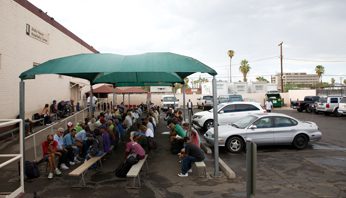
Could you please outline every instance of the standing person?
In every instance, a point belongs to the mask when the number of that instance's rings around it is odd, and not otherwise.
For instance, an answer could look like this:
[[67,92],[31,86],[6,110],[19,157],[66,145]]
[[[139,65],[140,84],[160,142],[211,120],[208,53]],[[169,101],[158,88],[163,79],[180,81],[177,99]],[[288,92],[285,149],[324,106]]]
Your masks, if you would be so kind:
[[273,107],[273,103],[269,100],[268,99],[265,103],[266,110],[267,112],[271,112]]
[[193,113],[193,104],[189,98],[189,100],[187,104],[188,110],[188,114],[190,112],[192,117]]
[[[96,109],[97,99],[93,94],[92,103],[93,101],[92,107],[94,112]],[[90,99],[91,101],[90,95],[89,95],[87,99],[87,104],[89,108],[91,102]]]
[[178,174],[179,177],[186,177],[188,176],[188,172],[192,172],[192,163],[197,162],[203,161],[205,158],[203,151],[198,147],[195,145],[191,143],[187,143],[188,139],[187,137],[183,139],[186,141],[185,146],[181,153],[179,155],[180,158],[182,158],[181,167],[181,173]]

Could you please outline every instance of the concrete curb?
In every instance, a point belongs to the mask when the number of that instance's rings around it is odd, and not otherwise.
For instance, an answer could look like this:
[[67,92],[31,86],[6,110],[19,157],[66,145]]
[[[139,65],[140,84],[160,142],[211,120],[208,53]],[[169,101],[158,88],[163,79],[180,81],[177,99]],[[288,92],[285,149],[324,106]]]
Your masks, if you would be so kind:
[[203,143],[200,144],[202,150],[204,150],[204,152],[208,154],[212,154],[212,150],[206,145]]
[[236,177],[236,175],[234,171],[220,158],[219,159],[219,165],[222,172],[230,179],[235,179]]

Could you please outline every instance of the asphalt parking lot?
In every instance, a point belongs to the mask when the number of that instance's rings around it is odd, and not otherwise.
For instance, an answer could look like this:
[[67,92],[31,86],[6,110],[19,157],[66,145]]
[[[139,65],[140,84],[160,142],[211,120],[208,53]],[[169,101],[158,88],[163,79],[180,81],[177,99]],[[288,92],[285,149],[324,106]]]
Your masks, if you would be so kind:
[[[295,110],[281,110],[275,109],[274,112],[283,113],[301,120],[316,122],[323,134],[322,140],[316,143],[309,145],[309,147],[303,150],[298,150],[289,146],[273,146],[259,147],[257,155],[256,193],[256,197],[315,197],[346,197],[346,117],[337,117],[304,113],[300,113]],[[230,154],[226,149],[220,148],[220,157],[234,170],[237,175],[237,181],[246,185],[246,157],[245,153],[239,154]],[[237,194],[232,195],[237,197]]]

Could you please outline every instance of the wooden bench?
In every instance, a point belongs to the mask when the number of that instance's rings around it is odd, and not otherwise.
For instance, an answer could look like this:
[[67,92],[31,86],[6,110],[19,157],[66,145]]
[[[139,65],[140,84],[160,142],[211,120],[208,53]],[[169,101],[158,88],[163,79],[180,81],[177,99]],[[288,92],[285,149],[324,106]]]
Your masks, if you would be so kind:
[[[145,162],[148,171],[148,165],[146,161],[148,156],[149,155],[145,155],[144,159],[140,160],[139,161],[139,162],[133,165],[129,171],[126,176],[129,178],[133,178],[133,185],[129,188],[140,188],[141,186],[140,176],[140,172]],[[138,186],[136,187],[136,178],[138,182]]]
[[34,114],[32,117],[31,123],[32,122],[35,127],[38,122],[40,125],[44,125],[44,118],[34,119]]
[[112,144],[110,147],[110,151],[107,153],[103,153],[101,156],[93,157],[83,163],[78,167],[69,173],[70,176],[81,176],[81,177],[78,188],[79,187],[85,187],[86,185],[85,181],[85,177],[84,177],[88,169],[93,165],[98,162],[100,165],[101,168],[102,166],[102,161],[101,159],[113,150],[114,146]]
[[200,161],[202,162],[196,162],[194,163],[197,169],[197,171],[199,175],[199,177],[207,177],[207,171],[206,166],[204,162],[205,161]]

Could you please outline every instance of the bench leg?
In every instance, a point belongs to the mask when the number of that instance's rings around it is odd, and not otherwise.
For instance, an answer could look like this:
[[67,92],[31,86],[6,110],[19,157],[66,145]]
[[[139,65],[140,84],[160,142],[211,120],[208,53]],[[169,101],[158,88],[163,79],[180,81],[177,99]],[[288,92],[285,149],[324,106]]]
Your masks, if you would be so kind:
[[85,188],[86,187],[85,178],[86,171],[82,173],[78,186],[72,186],[72,188]]

